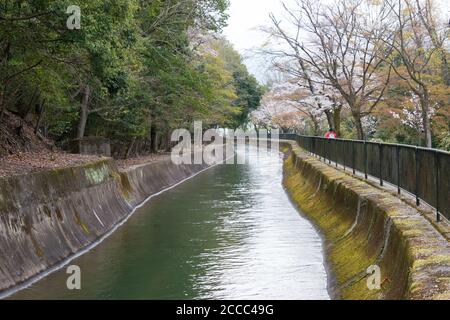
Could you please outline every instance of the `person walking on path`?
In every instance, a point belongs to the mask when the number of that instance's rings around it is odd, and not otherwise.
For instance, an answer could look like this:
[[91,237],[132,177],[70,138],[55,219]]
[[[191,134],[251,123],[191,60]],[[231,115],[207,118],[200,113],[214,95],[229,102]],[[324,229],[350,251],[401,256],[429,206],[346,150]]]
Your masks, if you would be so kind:
[[325,138],[330,139],[335,139],[337,138],[337,134],[331,127],[330,130],[325,134]]

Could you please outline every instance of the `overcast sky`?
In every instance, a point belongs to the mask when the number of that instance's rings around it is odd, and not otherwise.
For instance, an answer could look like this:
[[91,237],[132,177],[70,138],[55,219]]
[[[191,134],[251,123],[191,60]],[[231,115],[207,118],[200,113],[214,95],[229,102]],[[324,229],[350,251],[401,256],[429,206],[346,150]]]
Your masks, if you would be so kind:
[[223,31],[226,37],[244,57],[250,72],[252,73],[261,81],[265,81],[265,64],[259,59],[252,56],[252,49],[259,47],[264,43],[266,37],[262,32],[258,30],[258,26],[268,25],[270,21],[269,16],[270,12],[280,13],[281,5],[279,0],[231,0],[231,6],[229,10],[230,17],[228,21],[228,27]]
[[[229,11],[230,17],[228,21],[228,26],[224,31],[225,36],[244,57],[247,66],[250,72],[256,76],[259,81],[265,82],[267,73],[267,64],[259,58],[255,57],[252,53],[253,49],[260,47],[265,41],[267,37],[262,32],[257,29],[261,26],[270,24],[269,14],[274,13],[278,18],[283,11],[280,0],[230,0],[231,4]],[[444,12],[450,12],[449,0],[438,0],[441,4],[442,8]],[[291,3],[296,0],[285,0],[286,3]],[[332,2],[332,0],[324,0]],[[450,13],[446,15],[450,17]]]

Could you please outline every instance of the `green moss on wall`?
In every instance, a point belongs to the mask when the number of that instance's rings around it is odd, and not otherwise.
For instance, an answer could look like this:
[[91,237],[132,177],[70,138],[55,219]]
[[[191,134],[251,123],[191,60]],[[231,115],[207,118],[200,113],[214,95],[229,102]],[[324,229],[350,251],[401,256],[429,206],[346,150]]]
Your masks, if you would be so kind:
[[88,181],[92,184],[100,184],[105,181],[109,176],[110,178],[110,171],[108,165],[105,163],[101,163],[100,165],[96,164],[91,166],[86,167],[85,171],[85,175]]
[[85,234],[88,235],[90,234],[90,232],[86,224],[81,218],[78,212],[76,210],[74,214],[75,221],[82,229]]
[[309,182],[305,180],[300,171],[295,168],[295,158],[291,155],[285,162],[285,175],[284,184],[294,201],[322,231],[326,235],[327,243],[327,258],[328,262],[331,266],[336,282],[340,298],[345,299],[378,299],[380,294],[374,291],[368,290],[365,277],[367,268],[376,262],[377,256],[367,254],[367,240],[364,236],[350,234],[345,237],[343,237],[352,226],[354,222],[349,214],[344,211],[351,209],[330,201],[326,191],[327,187],[321,186],[322,192],[317,192],[317,185],[315,189]]
[[127,200],[130,200],[131,196],[133,191],[127,173],[123,172],[120,172],[119,177],[120,184],[122,193]]
[[[284,165],[284,184],[293,201],[319,228],[326,239],[325,249],[328,263],[332,272],[332,292],[336,298],[349,299],[438,299],[447,297],[450,286],[450,246],[418,212],[390,194],[370,186],[364,182],[333,168],[314,158],[307,156],[293,143],[281,147],[287,156]],[[367,283],[368,277],[367,268],[377,264],[381,269],[382,279],[381,290],[369,290]]]

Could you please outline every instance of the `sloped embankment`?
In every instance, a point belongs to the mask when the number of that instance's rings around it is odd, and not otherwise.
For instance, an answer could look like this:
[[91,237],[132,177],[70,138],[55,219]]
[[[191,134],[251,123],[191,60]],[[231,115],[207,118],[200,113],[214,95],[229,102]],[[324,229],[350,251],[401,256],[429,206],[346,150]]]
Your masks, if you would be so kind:
[[130,215],[135,207],[151,196],[205,169],[208,165],[174,165],[168,157],[167,159],[135,167],[123,172],[119,172],[113,160],[108,159],[81,166],[54,170],[0,179],[0,294],[39,275],[93,244],[100,239]]
[[[327,259],[331,270],[330,291],[335,298],[348,299],[450,299],[450,244],[418,211],[391,194],[333,168],[308,155],[292,141],[283,146],[286,153],[284,184],[292,199],[317,226],[325,237]],[[368,276],[367,268],[375,264],[381,268],[381,290],[369,290],[367,283]]]

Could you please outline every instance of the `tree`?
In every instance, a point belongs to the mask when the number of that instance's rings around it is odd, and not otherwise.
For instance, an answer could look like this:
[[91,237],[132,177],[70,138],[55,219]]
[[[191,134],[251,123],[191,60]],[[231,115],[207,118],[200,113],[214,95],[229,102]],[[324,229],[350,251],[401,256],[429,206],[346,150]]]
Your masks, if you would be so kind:
[[[270,128],[280,128],[285,132],[290,132],[309,133],[306,125],[311,124],[311,133],[315,135],[321,134],[321,125],[324,120],[324,109],[317,109],[317,101],[318,97],[311,96],[307,90],[303,89],[297,85],[295,80],[276,83],[264,96],[260,107],[250,115],[255,126],[262,126],[267,129]],[[321,105],[326,108],[325,100]]]
[[450,86],[450,63],[448,59],[448,53],[445,47],[450,35],[450,29],[447,22],[435,17],[440,17],[436,4],[434,0],[427,0],[423,1],[419,0],[415,0],[416,9],[423,27],[425,28],[432,43],[437,52],[440,60],[441,66],[440,65],[442,78],[447,86]]
[[[273,15],[271,17],[273,27],[269,30],[273,37],[285,44],[286,49],[271,50],[270,54],[298,63],[301,76],[307,81],[324,86],[331,86],[340,94],[351,111],[359,139],[364,139],[364,133],[362,119],[370,114],[382,99],[390,79],[390,67],[385,65],[385,57],[390,54],[389,48],[384,41],[388,38],[390,30],[384,19],[388,11],[387,6],[376,6],[365,0],[347,0],[331,5],[322,5],[319,1],[302,0],[293,10],[284,5],[285,14],[288,18],[289,28],[283,27],[282,22]],[[317,77],[309,77],[305,72],[314,73]],[[383,68],[387,68],[387,72],[379,72]],[[293,33],[286,31],[295,29]],[[304,38],[303,31],[307,34]]]
[[171,128],[189,125],[197,115],[206,120],[210,117],[216,116],[220,123],[231,122],[240,107],[234,104],[237,99],[232,74],[226,69],[222,60],[209,56],[200,61],[189,39],[189,30],[196,29],[204,33],[219,32],[226,23],[228,0],[107,0],[80,0],[77,4],[81,9],[81,30],[68,30],[66,26],[66,10],[71,1],[43,1],[9,1],[0,3],[0,125],[3,113],[7,110],[16,112],[23,116],[37,112],[35,127],[61,142],[76,137],[81,138],[87,135],[98,135],[112,138],[115,145],[119,145],[118,154],[132,154],[131,150],[145,149],[149,146],[153,151],[167,147],[166,139]]
[[237,98],[235,99],[234,104],[236,107],[240,108],[240,112],[234,115],[227,125],[235,129],[241,126],[245,126],[249,120],[249,114],[259,106],[264,89],[258,82],[254,76],[250,75],[246,67],[243,63],[242,58],[240,55],[227,40],[220,36],[216,36],[209,39],[210,48],[215,54],[219,55],[224,62],[224,68],[233,75],[233,85],[236,91]]
[[328,123],[328,127],[333,129],[337,132],[338,136],[341,136],[341,113],[345,104],[339,92],[330,85],[326,85],[327,81],[326,79],[322,79],[315,73],[309,70],[303,61],[299,61],[298,65],[291,63],[275,63],[273,67],[280,72],[285,73],[288,78],[291,77],[290,83],[296,83],[300,90],[301,101],[303,106],[309,110],[307,113],[311,115],[316,114],[320,115],[325,114]]
[[394,51],[390,58],[390,62],[397,76],[407,84],[409,88],[417,98],[420,105],[422,124],[424,135],[425,146],[431,148],[433,144],[432,137],[432,100],[431,93],[433,82],[432,60],[436,54],[442,47],[434,47],[434,41],[430,38],[434,38],[437,36],[430,36],[430,32],[427,29],[428,24],[426,16],[433,9],[429,6],[432,2],[426,0],[426,6],[423,10],[419,1],[407,0],[389,0],[388,2],[391,8],[392,20],[395,27],[394,40],[391,45]]

